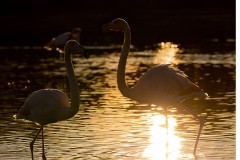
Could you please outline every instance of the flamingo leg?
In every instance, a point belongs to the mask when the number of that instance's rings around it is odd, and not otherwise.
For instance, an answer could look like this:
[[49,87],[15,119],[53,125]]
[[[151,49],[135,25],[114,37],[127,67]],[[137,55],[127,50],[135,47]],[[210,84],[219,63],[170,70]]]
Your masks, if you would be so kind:
[[166,109],[168,108],[164,109],[165,113],[166,123],[166,138],[167,136],[166,141],[166,151],[165,156],[167,160],[168,158],[168,144],[169,146],[168,142],[169,144],[168,139],[168,109]]
[[39,135],[39,134],[41,131],[42,129],[43,131],[43,127],[42,125],[37,134],[32,141],[31,143],[30,141],[30,148],[31,152],[32,160],[34,159],[33,154],[33,147],[36,140]]
[[44,138],[43,125],[42,127],[42,159],[45,160],[46,160],[46,158],[44,148]]
[[198,133],[195,144],[193,154],[196,158],[196,151],[198,143],[202,129],[204,125],[204,121],[205,122],[203,118],[199,116],[191,110],[184,106],[185,105],[179,104],[178,106],[191,114],[199,121],[199,126],[200,124],[199,128]]

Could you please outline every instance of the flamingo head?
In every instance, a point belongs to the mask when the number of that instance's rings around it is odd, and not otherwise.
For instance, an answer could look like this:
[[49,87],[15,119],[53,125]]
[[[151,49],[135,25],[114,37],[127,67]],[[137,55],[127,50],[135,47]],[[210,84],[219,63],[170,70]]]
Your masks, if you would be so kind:
[[124,30],[129,29],[129,25],[128,24],[125,20],[120,18],[117,18],[112,21],[108,23],[104,24],[102,28],[104,32],[107,32],[112,30],[113,31],[126,31]]
[[65,45],[65,49],[64,47],[65,52],[68,52],[72,54],[74,53],[78,53],[83,54],[84,57],[87,58],[88,58],[88,54],[84,52],[85,48],[75,40],[69,40]]

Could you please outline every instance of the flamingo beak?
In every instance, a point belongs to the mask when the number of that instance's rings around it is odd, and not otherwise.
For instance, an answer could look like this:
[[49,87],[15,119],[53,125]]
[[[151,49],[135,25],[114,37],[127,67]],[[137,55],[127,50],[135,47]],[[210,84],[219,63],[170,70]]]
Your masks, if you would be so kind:
[[87,52],[83,52],[83,56],[87,59],[89,58],[89,54]]
[[83,54],[83,55],[87,60],[89,57],[88,53],[85,52],[85,47],[84,47],[81,45],[79,45],[76,49],[77,53]]
[[115,26],[112,22],[108,23],[107,23],[102,26],[102,29],[104,33],[105,33],[111,30],[114,30]]

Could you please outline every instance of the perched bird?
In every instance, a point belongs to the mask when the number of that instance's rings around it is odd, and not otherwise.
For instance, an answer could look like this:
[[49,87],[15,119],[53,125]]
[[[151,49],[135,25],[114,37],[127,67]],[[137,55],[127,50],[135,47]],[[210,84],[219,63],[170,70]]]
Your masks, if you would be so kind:
[[51,41],[46,44],[45,44],[44,48],[48,50],[56,49],[57,50],[61,50],[63,49],[65,45],[68,40],[76,40],[79,44],[80,42],[81,28],[77,27],[76,27],[74,28],[73,28],[71,32],[66,32],[61,34],[56,37],[52,38]]
[[29,95],[27,99],[19,111],[15,116],[16,119],[23,119],[35,122],[41,126],[37,134],[30,144],[31,154],[33,160],[33,145],[39,134],[42,130],[42,159],[46,159],[44,151],[44,138],[43,127],[49,123],[53,123],[71,118],[78,113],[79,107],[79,88],[77,80],[74,73],[71,57],[71,53],[83,53],[83,48],[77,41],[73,40],[69,40],[66,44],[64,49],[65,53],[65,62],[70,88],[70,102],[67,95],[63,92],[59,90],[55,89],[43,89],[36,91]]
[[127,22],[124,19],[118,18],[104,25],[103,26],[103,31],[106,32],[111,30],[114,31],[119,31],[124,33],[124,40],[118,65],[117,78],[117,84],[119,89],[123,96],[127,97],[141,103],[153,104],[161,106],[167,112],[168,107],[172,106],[176,106],[185,110],[194,116],[199,121],[200,125],[194,148],[193,154],[196,155],[196,151],[200,135],[204,124],[204,120],[192,111],[191,108],[184,106],[181,102],[186,99],[196,97],[202,98],[206,98],[209,96],[201,90],[196,84],[192,83],[182,71],[176,68],[169,64],[163,64],[153,68],[149,70],[141,77],[133,88],[129,88],[126,83],[125,78],[125,73],[126,63],[130,48],[131,40],[131,33],[130,28]]

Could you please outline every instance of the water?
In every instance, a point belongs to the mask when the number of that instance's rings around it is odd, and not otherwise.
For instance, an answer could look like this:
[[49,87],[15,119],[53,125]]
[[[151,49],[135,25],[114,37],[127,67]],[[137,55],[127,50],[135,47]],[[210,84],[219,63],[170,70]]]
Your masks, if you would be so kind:
[[[79,54],[73,57],[76,76],[80,84],[81,94],[81,105],[78,114],[69,120],[51,124],[45,127],[45,149],[47,159],[55,159],[66,160],[70,159],[93,160],[171,160],[194,159],[192,154],[199,123],[188,114],[174,107],[169,109],[168,120],[168,133],[165,124],[165,115],[160,107],[141,104],[122,96],[116,86],[116,75],[119,52],[106,53],[101,50],[95,50],[86,61]],[[199,160],[217,160],[222,159],[231,160],[235,159],[235,84],[235,52],[203,52],[199,50],[181,50],[175,45],[171,43],[161,43],[159,49],[135,52],[130,53],[128,58],[126,78],[129,86],[133,86],[140,76],[150,68],[162,62],[167,63],[172,63],[187,74],[190,80],[197,84],[209,94],[210,98],[206,100],[186,100],[184,104],[192,107],[194,111],[205,118],[206,122],[201,135],[197,151]],[[0,122],[0,159],[24,159],[30,159],[31,155],[29,147],[30,143],[40,126],[30,122],[14,121],[13,116],[24,102],[27,96],[34,91],[43,88],[57,88],[69,94],[68,81],[66,77],[63,55],[52,54],[37,50],[17,50],[11,51],[1,50],[1,72],[0,77],[1,81]],[[34,155],[35,159],[41,159],[41,135],[34,145]]]

